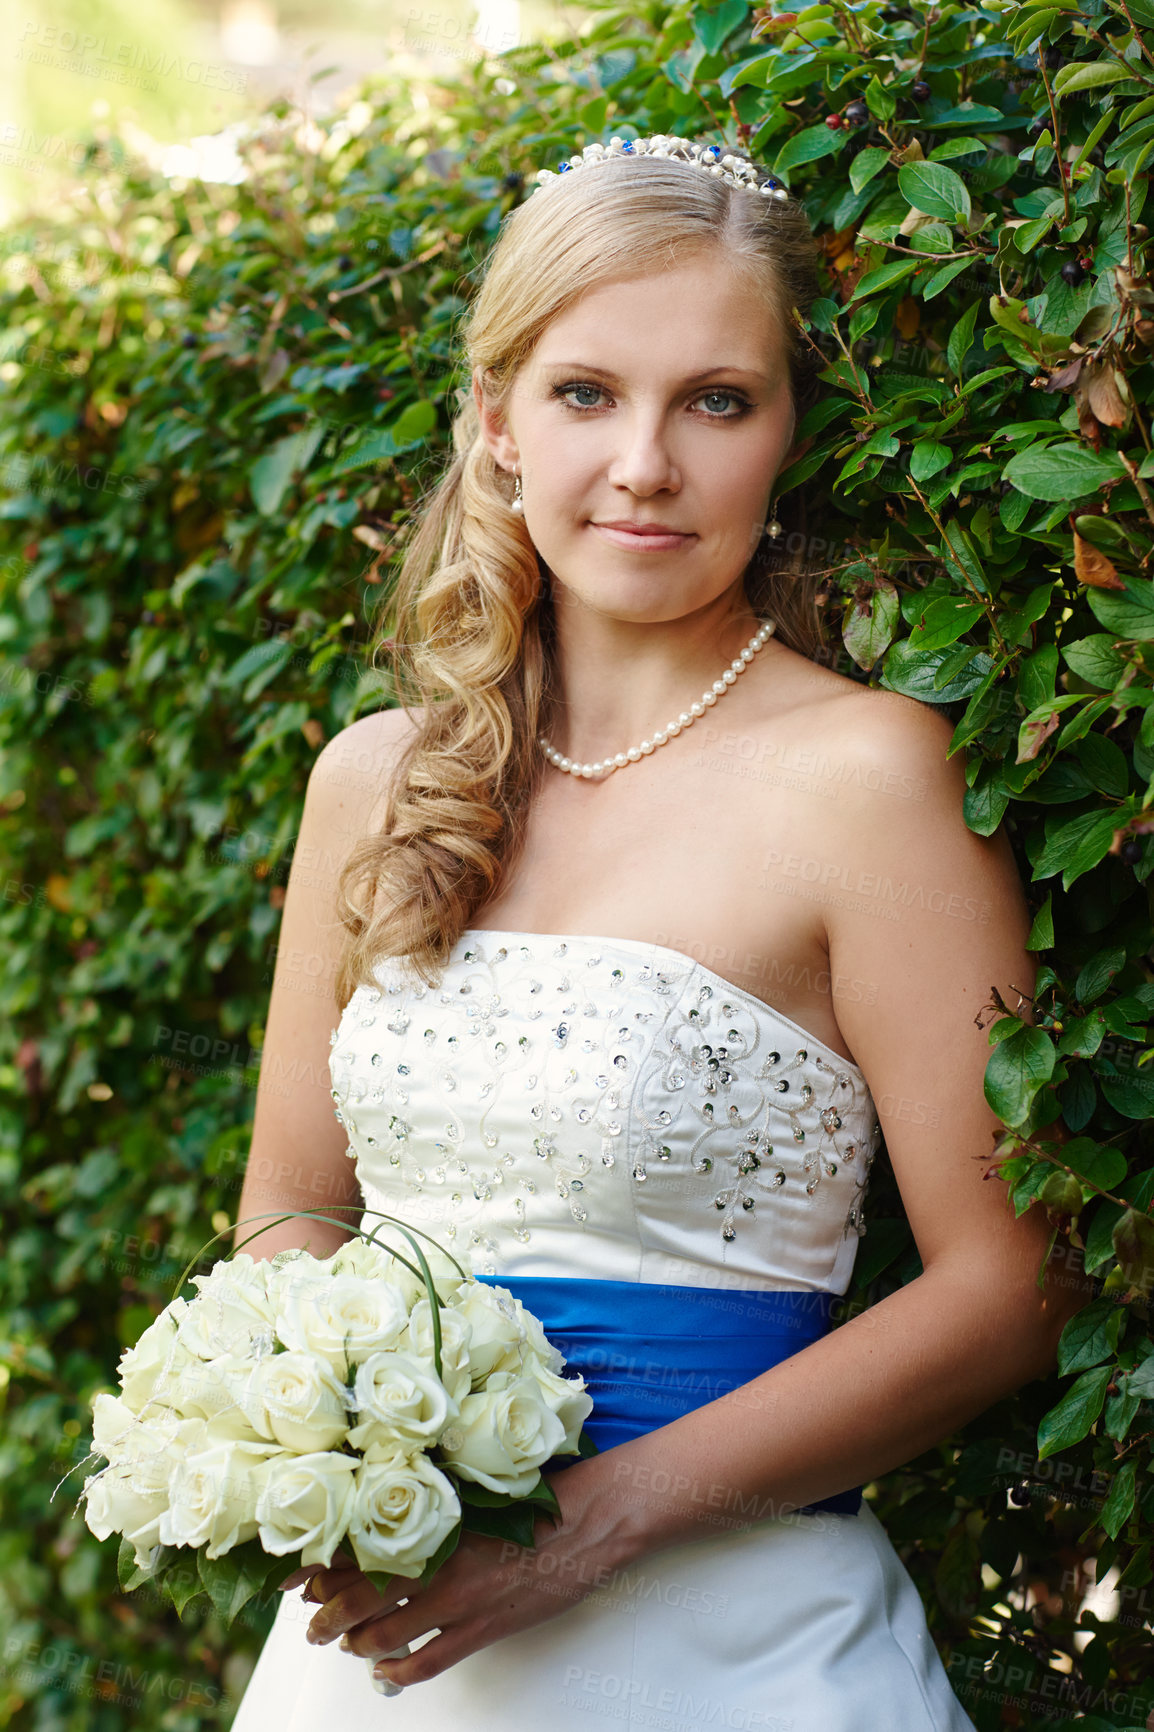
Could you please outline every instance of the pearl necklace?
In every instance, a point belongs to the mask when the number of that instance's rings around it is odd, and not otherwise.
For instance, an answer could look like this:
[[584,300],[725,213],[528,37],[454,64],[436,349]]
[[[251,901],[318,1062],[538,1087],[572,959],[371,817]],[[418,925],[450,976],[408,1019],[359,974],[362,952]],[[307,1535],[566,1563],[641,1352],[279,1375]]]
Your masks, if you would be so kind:
[[639,745],[600,762],[580,764],[559,753],[543,735],[538,742],[550,763],[569,774],[586,779],[592,779],[636,761],[649,754],[688,727],[725,693],[776,629],[776,621],[766,620],[719,680],[703,693],[702,697],[663,729],[657,730],[651,738],[643,740]]

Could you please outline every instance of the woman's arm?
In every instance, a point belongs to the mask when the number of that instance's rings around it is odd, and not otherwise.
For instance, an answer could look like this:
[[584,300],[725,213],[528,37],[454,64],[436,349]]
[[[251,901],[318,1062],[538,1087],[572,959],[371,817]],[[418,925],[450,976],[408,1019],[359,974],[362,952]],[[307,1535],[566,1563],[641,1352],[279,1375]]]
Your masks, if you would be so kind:
[[[317,1257],[329,1256],[350,1237],[363,1203],[344,1128],[335,1118],[331,1093],[330,1036],[341,1015],[334,998],[334,979],[347,932],[336,913],[337,877],[354,844],[370,832],[371,812],[409,722],[404,710],[377,712],[344,729],[322,751],[311,771],[284,904],[260,1070],[256,1112],[233,1245],[257,1235],[242,1248],[257,1260],[284,1249],[306,1247]],[[261,1231],[256,1217],[308,1210],[347,1221],[347,1227],[298,1218]]]
[[[976,1021],[996,989],[1011,1008],[1032,995],[1037,967],[1025,944],[1031,918],[1007,838],[978,838],[962,821],[962,755],[944,759],[953,728],[942,715],[910,700],[870,692],[853,727],[840,730],[870,766],[895,770],[888,787],[927,789],[924,800],[862,789],[816,830],[815,856],[832,871],[825,882],[854,883],[859,893],[825,905],[831,979],[868,980],[875,992],[833,1001],[839,1028],[866,1077],[923,1267],[917,1279],[737,1391],[613,1452],[614,1500],[620,1507],[618,1538],[626,1553],[698,1534],[719,1509],[777,1515],[877,1477],[911,1459],[1018,1387],[1052,1370],[1063,1325],[1092,1297],[1093,1287],[1060,1238],[1043,1287],[1036,1283],[1052,1230],[1041,1208],[1015,1218],[1006,1183],[987,1173],[1002,1126],[983,1098],[990,1015]],[[663,1473],[674,1462],[682,1490],[662,1495]]]
[[357,1573],[322,1572],[317,1585],[326,1607],[312,1622],[322,1640],[349,1630],[352,1651],[372,1658],[439,1629],[411,1658],[386,1662],[383,1673],[401,1685],[431,1676],[477,1648],[554,1615],[605,1582],[606,1574],[662,1547],[786,1513],[891,1471],[1054,1364],[1060,1330],[1091,1295],[1091,1284],[1065,1261],[1036,1285],[1050,1230],[1041,1210],[1015,1219],[1005,1183],[985,1177],[1001,1125],[984,1100],[983,1079],[990,1048],[975,1020],[996,987],[1010,1006],[1032,993],[1036,969],[1024,945],[1030,918],[1007,840],[978,838],[962,822],[962,761],[944,759],[952,729],[940,715],[912,701],[871,692],[839,735],[872,771],[880,761],[897,773],[885,786],[928,790],[924,801],[861,788],[834,809],[815,799],[814,852],[826,867],[850,867],[861,894],[826,907],[831,979],[868,980],[877,993],[833,1003],[839,1026],[870,1087],[924,1270],[910,1284],[739,1389],[650,1434],[551,1476],[565,1518],[558,1529],[542,1523],[535,1554],[469,1536],[431,1585],[391,1612]]

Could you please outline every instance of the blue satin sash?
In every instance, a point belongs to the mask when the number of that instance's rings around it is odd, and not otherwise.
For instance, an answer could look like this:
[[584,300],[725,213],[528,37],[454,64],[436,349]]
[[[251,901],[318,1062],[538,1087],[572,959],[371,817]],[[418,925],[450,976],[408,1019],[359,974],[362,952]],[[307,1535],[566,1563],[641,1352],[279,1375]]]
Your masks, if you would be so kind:
[[[547,1336],[566,1358],[565,1375],[581,1374],[595,1405],[585,1427],[600,1451],[648,1433],[745,1384],[827,1333],[834,1293],[778,1289],[749,1291],[582,1278],[479,1276],[490,1285],[504,1287],[540,1320]],[[804,1510],[856,1515],[862,1503],[860,1485],[807,1506]],[[572,1457],[558,1457],[548,1467],[571,1465]]]

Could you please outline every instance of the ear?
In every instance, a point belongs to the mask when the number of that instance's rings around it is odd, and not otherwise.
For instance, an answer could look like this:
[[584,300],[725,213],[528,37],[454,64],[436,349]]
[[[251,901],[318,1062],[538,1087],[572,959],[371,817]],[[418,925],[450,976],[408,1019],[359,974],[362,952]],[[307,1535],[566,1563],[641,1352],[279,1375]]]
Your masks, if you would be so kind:
[[510,473],[516,472],[520,466],[519,450],[502,414],[486,405],[482,390],[480,367],[473,369],[472,378],[473,394],[478,413],[482,437],[498,465]]

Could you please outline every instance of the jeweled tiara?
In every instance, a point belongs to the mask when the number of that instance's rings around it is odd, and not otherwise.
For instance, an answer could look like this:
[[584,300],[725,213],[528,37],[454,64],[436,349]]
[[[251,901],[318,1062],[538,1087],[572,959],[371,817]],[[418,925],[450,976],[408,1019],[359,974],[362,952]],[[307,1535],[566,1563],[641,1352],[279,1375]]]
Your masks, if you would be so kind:
[[755,165],[715,144],[701,144],[679,136],[657,135],[634,140],[612,136],[608,145],[597,143],[586,146],[581,154],[572,156],[555,170],[540,169],[535,176],[537,187],[577,169],[595,166],[614,157],[647,155],[683,161],[712,175],[723,178],[780,202],[786,202],[790,196],[787,189],[771,174],[762,180]]

